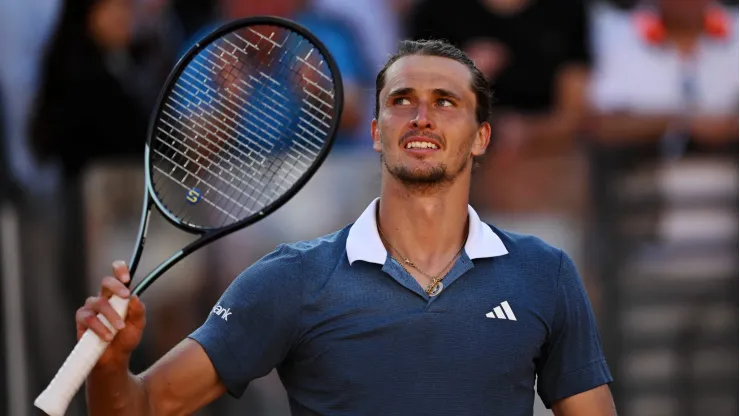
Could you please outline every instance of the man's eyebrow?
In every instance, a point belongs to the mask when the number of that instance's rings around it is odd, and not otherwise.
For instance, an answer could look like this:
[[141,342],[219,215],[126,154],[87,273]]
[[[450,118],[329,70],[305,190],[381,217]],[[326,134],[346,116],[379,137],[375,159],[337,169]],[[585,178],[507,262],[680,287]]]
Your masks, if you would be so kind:
[[[432,91],[434,95],[444,98],[450,98],[459,101],[463,99],[457,94],[449,90],[442,88],[437,88]],[[401,87],[393,89],[389,92],[388,97],[394,97],[408,95],[415,93],[415,89],[410,87]]]
[[450,98],[457,101],[461,101],[462,99],[459,95],[454,93],[451,91],[444,89],[440,88],[436,88],[433,92],[436,96],[444,98]]
[[414,93],[414,89],[410,87],[402,87],[400,88],[396,88],[390,91],[388,95],[388,97],[393,97],[407,95]]

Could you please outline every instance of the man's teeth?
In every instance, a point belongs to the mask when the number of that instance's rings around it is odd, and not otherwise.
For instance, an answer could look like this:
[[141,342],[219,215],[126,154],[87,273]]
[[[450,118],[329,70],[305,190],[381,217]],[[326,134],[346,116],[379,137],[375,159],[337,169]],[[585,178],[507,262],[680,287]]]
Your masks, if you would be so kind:
[[416,148],[425,148],[438,149],[437,145],[433,143],[427,142],[413,141],[415,142],[409,142],[406,146],[407,149]]

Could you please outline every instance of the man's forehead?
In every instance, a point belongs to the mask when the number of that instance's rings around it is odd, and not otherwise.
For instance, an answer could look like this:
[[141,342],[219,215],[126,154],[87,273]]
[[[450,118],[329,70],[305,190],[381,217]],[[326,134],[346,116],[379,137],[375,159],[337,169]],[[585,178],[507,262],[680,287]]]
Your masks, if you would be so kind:
[[405,88],[431,90],[436,89],[447,89],[463,94],[470,91],[470,71],[467,66],[455,60],[441,57],[412,55],[403,57],[392,64],[386,72],[385,87],[386,93],[397,88]]

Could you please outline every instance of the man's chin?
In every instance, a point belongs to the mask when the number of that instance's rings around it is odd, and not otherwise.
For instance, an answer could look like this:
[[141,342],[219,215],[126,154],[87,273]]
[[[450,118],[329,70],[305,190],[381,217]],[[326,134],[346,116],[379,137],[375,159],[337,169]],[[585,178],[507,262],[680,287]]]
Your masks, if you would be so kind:
[[389,165],[385,159],[382,159],[388,172],[394,177],[401,182],[408,185],[431,185],[440,184],[449,180],[449,177],[446,166],[443,164],[418,163]]
[[426,169],[416,168],[418,169],[399,168],[390,171],[397,179],[406,184],[425,185],[432,185],[442,183],[448,178],[444,168]]

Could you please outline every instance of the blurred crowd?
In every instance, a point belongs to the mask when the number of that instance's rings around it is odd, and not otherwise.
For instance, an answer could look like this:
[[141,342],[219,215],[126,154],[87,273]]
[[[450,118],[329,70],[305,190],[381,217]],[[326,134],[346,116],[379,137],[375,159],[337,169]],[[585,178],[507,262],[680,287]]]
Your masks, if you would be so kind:
[[[655,399],[636,397],[644,381],[629,381],[635,366],[675,378],[675,366],[691,366],[685,358],[645,358],[625,339],[647,321],[665,330],[678,315],[704,313],[701,305],[730,304],[713,316],[737,330],[737,298],[722,298],[737,280],[738,28],[737,2],[700,0],[13,0],[0,2],[0,134],[0,247],[4,357],[0,415],[30,416],[32,398],[42,390],[75,344],[74,313],[117,259],[128,259],[133,248],[144,189],[143,154],[149,117],[168,72],[192,44],[220,24],[241,17],[266,14],[287,17],[307,27],[323,41],[336,60],[343,77],[346,104],[337,143],[326,164],[300,194],[268,219],[199,251],[168,272],[142,297],[148,308],[148,327],[133,370],[145,368],[200,324],[230,279],[280,242],[316,237],[352,222],[378,193],[379,165],[369,137],[377,73],[401,38],[444,38],[464,49],[491,81],[494,104],[492,144],[474,178],[471,201],[483,218],[509,230],[535,234],[568,251],[578,264],[595,307],[616,378],[615,393],[622,415],[737,415],[737,389],[728,389],[733,406],[717,390],[685,406],[685,393],[702,382],[689,373],[686,391],[656,379]],[[242,400],[223,398],[204,411],[202,415],[288,415],[287,404],[278,379],[273,374],[254,383]],[[140,270],[149,270],[192,239],[155,218]],[[696,301],[694,310],[669,312],[649,295],[643,304],[654,309],[640,316],[635,297],[652,289],[648,274],[658,288],[687,286],[687,292],[666,296],[679,306]],[[712,277],[722,289],[699,304],[695,295]],[[737,335],[729,345],[734,375],[717,383],[737,385]],[[672,356],[674,337],[670,334],[653,342]],[[75,401],[69,414],[84,415],[82,397]],[[677,262],[685,266],[658,273],[653,270]],[[673,276],[690,275],[675,283]]]

